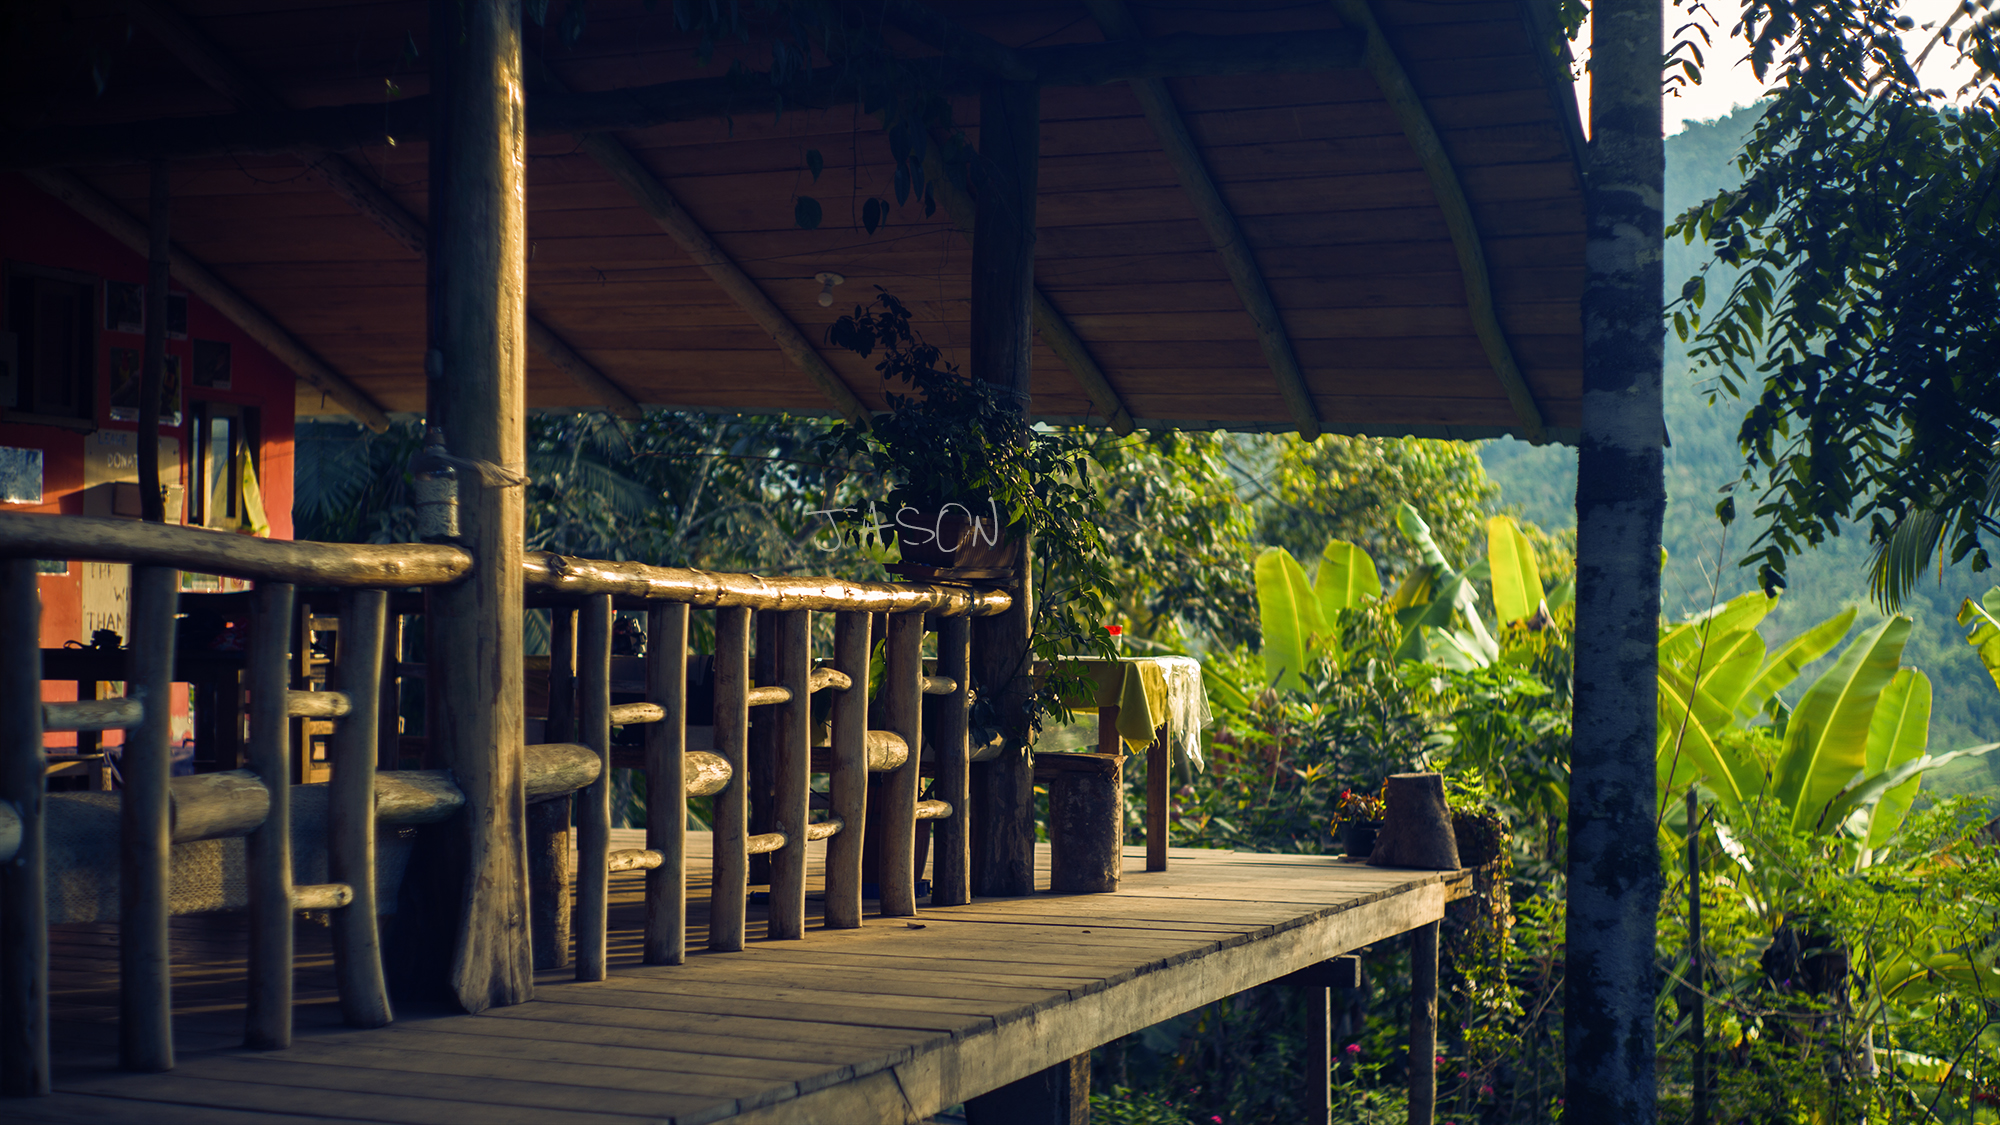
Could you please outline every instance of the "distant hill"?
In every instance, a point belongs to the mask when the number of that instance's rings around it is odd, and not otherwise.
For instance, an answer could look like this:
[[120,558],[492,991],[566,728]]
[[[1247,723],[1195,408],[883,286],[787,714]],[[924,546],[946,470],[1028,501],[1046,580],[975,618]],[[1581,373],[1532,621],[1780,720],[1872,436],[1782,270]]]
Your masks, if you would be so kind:
[[[1743,408],[1725,394],[1710,406],[1702,373],[1691,370],[1680,342],[1669,332],[1667,339],[1665,411],[1671,445],[1665,458],[1669,506],[1663,537],[1670,556],[1665,576],[1666,611],[1676,618],[1755,587],[1755,570],[1736,566],[1762,529],[1741,517],[1725,538],[1713,511],[1721,488],[1738,479],[1744,463],[1735,439]],[[2000,739],[2000,690],[1980,665],[1953,619],[1962,600],[2000,583],[2000,572],[1977,575],[1960,566],[1923,585],[1904,610],[1917,623],[1903,661],[1929,675],[1937,692],[1930,744],[1936,752]],[[1866,529],[1856,529],[1790,562],[1788,590],[1768,622],[1767,637],[1784,637],[1857,603],[1863,624],[1880,618],[1868,599]],[[1551,530],[1574,526],[1575,451],[1505,439],[1484,444],[1481,459],[1503,491],[1502,505]],[[1762,110],[1749,106],[1716,121],[1693,123],[1667,141],[1666,208],[1669,218],[1741,179],[1733,164],[1736,151]],[[1970,792],[2000,785],[2000,770],[1991,756],[1950,768],[1927,789]],[[1672,241],[1666,251],[1665,290],[1671,300],[1708,257],[1703,246]],[[1726,290],[1727,278],[1718,266],[1709,277],[1710,308]],[[1745,514],[1755,505],[1739,485],[1737,509]],[[1809,668],[1800,686],[1820,671]]]

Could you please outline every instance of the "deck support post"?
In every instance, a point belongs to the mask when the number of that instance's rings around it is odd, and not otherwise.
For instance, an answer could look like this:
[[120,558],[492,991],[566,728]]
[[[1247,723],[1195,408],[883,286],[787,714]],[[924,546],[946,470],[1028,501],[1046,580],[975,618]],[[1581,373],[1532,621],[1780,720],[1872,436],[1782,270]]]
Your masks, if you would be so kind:
[[[179,571],[169,568],[138,565],[132,568],[130,672],[127,693],[142,700],[144,720],[127,733],[122,755],[120,914],[120,1063],[128,1070],[165,1071],[174,1068],[168,927],[170,808],[169,792],[173,650]],[[142,454],[152,453],[143,439],[151,436],[142,431]],[[253,948],[253,1007],[256,985]],[[288,971],[290,950],[284,950]]]
[[785,835],[786,844],[772,855],[767,933],[771,939],[797,939],[805,937],[807,858],[805,829],[809,817],[811,736],[811,611],[795,610],[767,615],[773,619],[775,683],[791,691],[791,699],[770,709],[777,712],[774,726],[773,829]]
[[[1040,125],[1040,88],[1030,83],[991,81],[982,87],[980,99],[980,158],[976,166],[979,192],[971,270],[970,374],[1008,392],[1028,417],[1033,336],[1034,257]],[[972,785],[972,893],[981,896],[1015,896],[1033,893],[1034,803],[1030,734],[1032,595],[1030,545],[1025,543],[1010,610],[975,623],[975,687],[993,701],[1005,743],[999,756],[975,767]]]
[[44,812],[46,781],[41,695],[40,606],[35,560],[25,558],[0,560],[0,644],[5,644],[5,658],[0,660],[0,800],[11,805],[19,822],[20,839],[13,861],[0,866],[0,1096],[40,1096],[51,1092]]
[[376,780],[387,592],[377,588],[345,592],[340,603],[341,637],[337,687],[349,695],[352,706],[350,716],[339,720],[329,749],[332,770],[329,788],[329,874],[332,881],[350,886],[353,901],[333,914],[332,922],[340,1000],[344,1018],[354,1027],[382,1027],[394,1019],[382,965],[376,878]]
[[915,883],[921,872],[916,855],[916,818],[922,738],[922,644],[925,631],[922,612],[904,612],[889,615],[886,649],[885,683],[881,693],[889,729],[902,737],[910,751],[903,765],[885,775],[881,789],[881,817],[870,816],[871,823],[880,825],[878,877],[881,915],[885,917],[910,916],[917,912]]
[[1090,1055],[1085,1053],[987,1093],[965,1100],[968,1125],[1087,1125],[1089,1119]]
[[527,1001],[533,993],[522,778],[523,716],[523,581],[526,313],[525,138],[519,0],[435,2],[431,44],[448,44],[442,137],[446,148],[432,179],[432,198],[445,200],[431,258],[433,343],[430,421],[442,422],[449,450],[471,464],[459,473],[461,531],[477,563],[470,577],[433,598],[439,616],[428,663],[439,700],[437,737],[456,782],[466,795],[460,911],[449,988],[466,1012]]
[[709,949],[716,952],[735,952],[744,949],[749,856],[747,851],[748,793],[747,767],[749,710],[747,701],[750,673],[751,609],[725,606],[715,612],[714,701],[714,750],[728,762],[731,772],[727,786],[712,798],[712,861]]
[[969,786],[969,690],[971,619],[964,616],[941,617],[938,632],[938,673],[953,680],[957,690],[936,700],[934,706],[940,709],[937,722],[932,726],[937,775],[934,795],[952,805],[952,815],[933,826],[932,899],[933,906],[964,905],[971,901],[970,881]]
[[866,745],[872,613],[848,611],[837,614],[835,625],[835,668],[851,676],[851,688],[833,697],[831,741],[833,764],[829,782],[832,815],[844,821],[842,830],[828,841],[825,863],[825,927],[831,929],[853,929],[862,926],[862,853],[867,830],[867,790]]
[[1433,1125],[1435,1119],[1439,949],[1440,922],[1430,922],[1411,931],[1412,950],[1411,1017],[1409,1036],[1408,1074],[1409,1088],[1407,1122],[1411,1125]]
[[[531,936],[535,969],[560,969],[571,967],[572,896],[574,883],[571,855],[573,797],[567,795],[527,806],[528,869],[530,882]],[[550,659],[547,718],[544,730],[544,742],[573,742],[576,734],[576,609],[555,607],[550,614]]]
[[[295,587],[288,583],[260,582],[255,587],[244,674],[249,693],[248,762],[269,794],[268,811],[260,827],[246,838],[246,870],[249,900],[248,998],[245,1013],[245,1046],[260,1049],[278,1049],[290,1046],[294,940],[293,879],[290,825],[291,743],[294,726],[288,718],[287,691],[290,680],[288,650],[294,636]],[[309,636],[299,636],[297,643],[309,646]]]
[[1334,1074],[1332,1030],[1332,989],[1356,989],[1360,983],[1360,959],[1354,955],[1343,955],[1294,972],[1276,982],[1301,990],[1305,998],[1308,1020],[1305,1049],[1312,1054],[1304,1069],[1304,1077],[1309,1084],[1316,1081],[1318,1089],[1305,1104],[1311,1114],[1310,1121],[1330,1125],[1333,1119],[1331,1084]]

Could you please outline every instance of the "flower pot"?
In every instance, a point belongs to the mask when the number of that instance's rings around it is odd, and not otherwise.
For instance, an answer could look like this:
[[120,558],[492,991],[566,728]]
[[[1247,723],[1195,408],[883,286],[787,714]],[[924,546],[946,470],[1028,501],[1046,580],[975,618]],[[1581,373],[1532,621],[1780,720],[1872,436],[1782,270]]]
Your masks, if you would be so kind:
[[953,503],[930,511],[907,506],[896,514],[897,536],[903,562],[943,569],[1000,570],[1014,568],[1020,555],[1020,542],[999,526],[997,510],[976,514],[964,505]]
[[1351,858],[1366,859],[1373,851],[1378,833],[1381,827],[1381,822],[1376,820],[1351,820],[1343,822],[1342,833],[1342,841],[1345,854]]

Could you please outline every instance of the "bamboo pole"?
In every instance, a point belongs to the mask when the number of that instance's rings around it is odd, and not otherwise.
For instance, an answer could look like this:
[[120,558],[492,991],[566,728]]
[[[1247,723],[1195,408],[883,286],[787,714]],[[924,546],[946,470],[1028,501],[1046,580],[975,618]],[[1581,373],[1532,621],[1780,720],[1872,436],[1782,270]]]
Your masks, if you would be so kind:
[[[528,867],[530,883],[531,937],[536,969],[558,969],[571,967],[571,926],[574,879],[571,854],[571,822],[574,800],[569,794],[527,806]],[[551,636],[547,719],[543,736],[552,742],[570,742],[575,736],[576,610],[559,606],[551,611]]]
[[[886,777],[885,814],[881,835],[879,890],[882,916],[891,917],[916,914],[915,815],[919,784],[920,754],[912,753],[903,765]],[[922,746],[922,671],[923,614],[901,613],[889,616],[884,692],[889,725],[911,747]]]
[[524,733],[522,649],[525,433],[526,164],[519,5],[498,0],[434,5],[433,52],[449,54],[444,113],[443,175],[431,179],[430,196],[449,200],[442,222],[434,224],[437,399],[429,403],[453,454],[487,467],[459,473],[461,528],[478,564],[469,581],[440,592],[429,674],[440,681],[440,726],[446,763],[468,799],[462,907],[451,968],[451,987],[466,1012],[528,1001],[533,995],[533,959],[529,921],[521,747]]
[[844,822],[842,831],[830,839],[826,851],[824,920],[828,929],[858,928],[862,923],[862,852],[864,840],[868,784],[867,745],[871,613],[851,611],[836,615],[834,665],[849,676],[853,686],[833,699],[831,714],[831,764],[829,784],[832,816]]
[[341,651],[337,671],[341,687],[353,706],[348,716],[338,721],[330,746],[332,773],[328,792],[329,876],[333,882],[351,887],[352,902],[332,916],[336,973],[343,1016],[352,1027],[381,1027],[394,1019],[382,965],[376,881],[376,774],[387,597],[383,590],[361,590],[344,595],[340,605]]
[[132,571],[130,675],[127,692],[141,700],[145,719],[127,734],[120,760],[124,789],[121,805],[120,940],[120,1042],[122,1067],[133,1071],[166,1071],[175,1066],[171,1018],[171,969],[167,929],[171,819],[169,793],[173,651],[179,573],[165,567],[135,567]]
[[785,611],[791,610],[900,612],[912,610],[954,615],[990,616],[1006,612],[1014,598],[1000,589],[970,590],[956,586],[860,582],[829,578],[765,578],[754,574],[709,572],[632,563],[580,559],[533,552],[523,558],[527,587],[538,592],[573,597],[607,593],[623,597],[682,602],[698,607],[738,607]]
[[289,727],[286,698],[295,591],[289,583],[261,583],[255,588],[244,672],[250,696],[247,760],[268,793],[268,810],[262,824],[247,837],[246,868],[249,893],[249,996],[246,1006],[245,1046],[261,1049],[287,1048],[291,1037],[293,927],[290,810]]
[[589,598],[579,612],[578,677],[578,731],[582,742],[597,753],[602,766],[596,780],[582,792],[576,806],[578,844],[575,934],[576,980],[601,981],[608,976],[608,869],[612,776],[610,748],[611,640],[614,614],[609,594]]
[[971,662],[971,621],[965,617],[948,617],[941,620],[938,636],[939,674],[954,681],[954,691],[937,697],[933,705],[941,711],[933,745],[937,778],[934,791],[938,798],[949,804],[954,813],[936,825],[932,834],[933,905],[962,905],[971,902],[971,840],[967,813],[970,807],[969,712],[968,688]]
[[714,727],[716,752],[728,762],[731,772],[729,785],[713,799],[712,875],[709,947],[718,952],[740,951],[744,947],[748,865],[746,764],[747,760],[749,661],[751,611],[743,608],[723,608],[716,612],[714,676]]
[[27,558],[0,561],[0,642],[6,654],[0,661],[0,801],[11,807],[19,823],[19,841],[11,860],[0,864],[0,1096],[36,1096],[51,1093],[44,830],[45,757],[41,703],[40,604],[35,563]]
[[661,863],[649,871],[646,881],[646,927],[641,960],[647,964],[682,964],[685,959],[686,929],[686,675],[690,611],[685,604],[654,605],[648,612],[647,699],[664,711],[661,721],[649,725],[644,735],[647,760],[647,849],[660,855]]
[[255,538],[227,532],[119,519],[0,511],[0,557],[51,558],[171,566],[188,571],[246,579],[323,586],[393,588],[442,585],[458,581],[472,569],[472,556],[460,547],[426,544],[329,544]]
[[776,722],[774,818],[777,830],[786,836],[788,844],[772,854],[768,935],[772,939],[799,939],[805,935],[807,821],[809,817],[811,740],[811,611],[796,611],[774,615],[775,665],[778,682],[792,691],[791,699],[779,708]]

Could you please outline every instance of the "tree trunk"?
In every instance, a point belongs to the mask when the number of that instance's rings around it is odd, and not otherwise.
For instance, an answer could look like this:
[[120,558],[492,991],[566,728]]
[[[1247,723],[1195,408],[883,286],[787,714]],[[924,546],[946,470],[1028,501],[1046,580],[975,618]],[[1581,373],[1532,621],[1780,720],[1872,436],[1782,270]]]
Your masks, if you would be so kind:
[[1584,386],[1577,500],[1578,531],[1575,713],[1571,760],[1565,1034],[1568,1119],[1576,1124],[1655,1120],[1654,940],[1661,879],[1654,821],[1657,628],[1660,584],[1660,537],[1665,501],[1662,467],[1662,199],[1664,168],[1661,102],[1662,12],[1659,0],[1601,0],[1594,8],[1592,134],[1587,173],[1587,278],[1584,299]]

